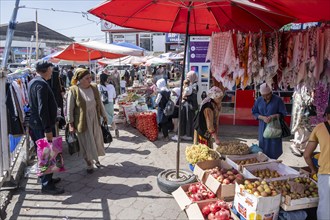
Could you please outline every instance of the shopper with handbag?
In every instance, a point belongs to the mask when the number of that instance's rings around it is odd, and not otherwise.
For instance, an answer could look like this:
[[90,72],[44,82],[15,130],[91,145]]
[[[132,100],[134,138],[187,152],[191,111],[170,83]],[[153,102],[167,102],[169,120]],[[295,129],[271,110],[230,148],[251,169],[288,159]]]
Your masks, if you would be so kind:
[[[304,152],[304,158],[306,162],[311,170],[311,176],[317,175],[318,183],[318,189],[319,201],[317,211],[317,219],[321,220],[326,219],[330,219],[330,211],[329,207],[330,201],[330,105],[328,105],[325,111],[326,121],[317,125],[313,130],[311,135],[307,146]],[[316,167],[312,161],[313,153],[316,149],[319,144],[320,148],[320,155],[318,161],[319,168]]]
[[90,73],[87,69],[81,68],[77,68],[73,77],[72,84],[68,93],[67,110],[67,118],[69,125],[69,132],[76,132],[80,148],[80,152],[87,164],[87,172],[92,173],[94,168],[93,163],[99,168],[101,165],[99,161],[99,156],[104,156],[105,152],[101,126],[101,116],[106,124],[107,122],[107,116],[96,84],[91,84],[92,78]]
[[114,107],[115,99],[117,95],[115,88],[110,82],[109,84],[109,79],[110,79],[109,75],[103,73],[101,74],[100,75],[100,84],[98,85],[98,89],[100,93],[101,97],[101,101],[103,102],[104,107],[107,114],[108,121],[108,125],[111,125],[115,132],[116,137],[119,137],[119,132],[115,123],[113,119],[114,117]]
[[283,152],[282,145],[282,137],[270,138],[264,138],[264,132],[268,123],[272,122],[274,119],[286,116],[287,112],[283,100],[279,97],[273,94],[272,93],[272,89],[264,82],[260,87],[260,92],[261,96],[256,100],[252,109],[252,113],[259,122],[258,136],[259,142],[259,146],[263,151],[269,158],[276,159],[280,157]]

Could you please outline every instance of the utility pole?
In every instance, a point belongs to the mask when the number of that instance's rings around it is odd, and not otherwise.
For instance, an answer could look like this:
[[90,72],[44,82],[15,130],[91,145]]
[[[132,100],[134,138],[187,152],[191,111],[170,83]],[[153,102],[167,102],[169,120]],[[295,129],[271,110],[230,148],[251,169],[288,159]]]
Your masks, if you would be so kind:
[[20,0],[16,0],[14,9],[12,15],[11,19],[8,26],[6,39],[5,48],[2,61],[0,73],[0,129],[1,127],[0,134],[1,132],[0,140],[1,138],[0,147],[0,158],[7,158],[7,160],[0,161],[0,171],[5,171],[0,174],[0,180],[3,174],[6,181],[10,180],[9,172],[10,162],[9,146],[8,135],[7,114],[6,103],[5,104],[6,98],[6,91],[7,71],[7,67],[9,52],[11,49],[12,40],[16,26],[16,21],[19,5]]
[[38,14],[36,9],[36,47],[35,51],[36,55],[36,61],[38,61],[39,57],[39,48],[38,39],[39,41],[38,36]]

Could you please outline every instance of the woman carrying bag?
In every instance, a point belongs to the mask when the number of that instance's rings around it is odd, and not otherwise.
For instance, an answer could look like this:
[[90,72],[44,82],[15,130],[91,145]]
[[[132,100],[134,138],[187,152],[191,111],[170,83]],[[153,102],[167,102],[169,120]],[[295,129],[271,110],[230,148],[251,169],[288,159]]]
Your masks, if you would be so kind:
[[85,160],[87,165],[87,173],[93,173],[93,162],[97,167],[101,167],[98,156],[104,156],[105,152],[101,126],[101,116],[106,124],[107,122],[107,118],[103,104],[101,101],[100,94],[95,84],[91,84],[92,78],[90,73],[87,69],[81,68],[76,69],[76,70],[71,83],[72,83],[68,94],[67,115],[69,126],[69,132],[76,132],[79,143],[81,154]]
[[107,83],[109,82],[109,75],[103,73],[101,74],[100,75],[100,84],[98,85],[98,89],[101,95],[101,101],[103,102],[105,110],[107,114],[108,122],[109,126],[110,124],[115,131],[116,138],[117,137],[119,137],[119,132],[115,123],[113,119],[114,117],[114,102],[117,95],[116,92],[115,88],[111,83]]
[[282,99],[276,95],[272,94],[272,89],[264,82],[260,87],[260,92],[261,96],[256,100],[252,109],[252,113],[257,120],[259,120],[259,128],[258,132],[259,146],[268,157],[272,159],[278,159],[283,152],[282,145],[282,137],[268,138],[264,138],[264,132],[266,128],[268,123],[272,123],[282,117],[286,116],[287,114],[286,108]]

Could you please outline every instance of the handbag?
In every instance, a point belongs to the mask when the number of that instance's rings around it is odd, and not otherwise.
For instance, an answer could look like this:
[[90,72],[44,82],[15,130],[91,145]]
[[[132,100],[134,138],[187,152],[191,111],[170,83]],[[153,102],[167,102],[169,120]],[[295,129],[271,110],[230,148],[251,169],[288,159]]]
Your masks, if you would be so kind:
[[69,126],[66,126],[65,135],[65,137],[68,147],[69,154],[71,155],[75,153],[78,153],[80,150],[79,142],[77,137],[76,134],[77,133],[71,132],[69,130]]
[[315,106],[312,104],[308,105],[307,105],[304,110],[304,115],[308,117],[315,116],[317,116],[317,113],[316,106]]
[[291,131],[289,127],[286,123],[282,117],[281,116],[280,121],[282,132],[282,138],[283,138],[291,136]]
[[102,123],[101,126],[103,137],[104,143],[111,143],[113,139],[108,127],[105,123]]
[[266,138],[281,138],[282,136],[282,130],[279,118],[275,118],[277,119],[274,119],[267,124],[266,128],[263,133],[263,137]]

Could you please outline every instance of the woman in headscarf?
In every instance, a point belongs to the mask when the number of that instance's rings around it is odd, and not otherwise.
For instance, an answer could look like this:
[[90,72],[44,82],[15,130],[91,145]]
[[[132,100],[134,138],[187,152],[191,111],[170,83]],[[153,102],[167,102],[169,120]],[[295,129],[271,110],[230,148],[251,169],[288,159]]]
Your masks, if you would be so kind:
[[179,103],[180,99],[181,91],[180,87],[177,87],[172,89],[172,100],[175,104],[174,111],[171,117],[172,118],[173,126],[173,132],[176,133],[177,133],[178,118],[179,112]]
[[[188,72],[186,78],[189,82],[190,83],[189,87],[191,87],[192,93],[184,98],[183,102],[186,102],[186,105],[182,107],[181,111],[180,124],[180,134],[182,139],[185,140],[193,140],[194,129],[193,128],[193,120],[195,116],[195,113],[198,108],[198,103],[197,99],[198,87],[197,82],[198,84],[198,78],[197,74],[193,71],[189,71],[191,72]],[[176,135],[175,137],[174,135],[173,140],[177,139]]]
[[169,89],[167,88],[166,84],[165,79],[160,79],[156,82],[158,93],[155,102],[158,107],[157,112],[157,120],[158,124],[162,131],[164,140],[169,140],[168,133],[169,130],[171,126],[172,121],[171,123],[170,117],[166,116],[165,117],[164,110],[165,108],[167,103],[170,98],[171,93]]
[[276,138],[264,138],[263,135],[265,129],[268,123],[277,118],[286,116],[287,114],[286,108],[284,102],[279,96],[272,94],[272,89],[264,82],[260,87],[260,92],[261,96],[256,100],[252,109],[252,113],[259,122],[258,138],[259,140],[259,147],[263,149],[263,153],[265,153],[268,157],[272,159],[276,159],[281,156],[283,152],[282,145],[282,137]]
[[196,131],[195,142],[201,143],[213,148],[213,142],[219,145],[220,141],[218,135],[219,116],[221,109],[221,101],[224,95],[223,91],[218,87],[214,86],[207,91],[207,97],[202,101],[199,114],[197,119],[198,121],[198,127]]
[[70,88],[68,95],[67,113],[67,118],[69,125],[69,132],[76,132],[80,148],[80,152],[87,164],[87,173],[93,173],[93,162],[94,160],[97,167],[101,167],[98,156],[105,156],[104,144],[101,127],[101,116],[107,125],[107,116],[102,102],[101,101],[100,94],[96,85],[91,83],[92,79],[90,72],[86,69],[82,68],[77,68],[72,79],[72,85]]
[[[100,84],[98,85],[98,89],[101,95],[101,100],[103,103],[106,113],[107,113],[108,125],[111,125],[115,132],[116,137],[119,137],[119,132],[117,128],[116,124],[113,119],[114,117],[114,102],[117,95],[116,92],[115,88],[109,81],[110,76],[104,73],[103,73],[101,74],[100,75]],[[106,96],[102,95],[102,93],[104,94],[105,92]],[[104,97],[104,100],[102,100],[102,97]]]

